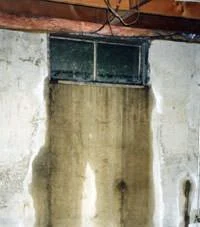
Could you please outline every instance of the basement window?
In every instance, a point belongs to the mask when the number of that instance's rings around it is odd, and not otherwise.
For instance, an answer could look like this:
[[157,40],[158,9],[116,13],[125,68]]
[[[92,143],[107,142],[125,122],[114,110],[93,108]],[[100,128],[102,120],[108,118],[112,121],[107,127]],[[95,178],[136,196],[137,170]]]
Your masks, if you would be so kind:
[[148,46],[146,42],[136,41],[127,43],[115,42],[110,42],[99,40],[89,40],[55,37],[50,37],[50,52],[51,74],[51,80],[57,81],[62,80],[77,82],[108,83],[121,84],[144,85],[148,83],[147,72],[147,48]]

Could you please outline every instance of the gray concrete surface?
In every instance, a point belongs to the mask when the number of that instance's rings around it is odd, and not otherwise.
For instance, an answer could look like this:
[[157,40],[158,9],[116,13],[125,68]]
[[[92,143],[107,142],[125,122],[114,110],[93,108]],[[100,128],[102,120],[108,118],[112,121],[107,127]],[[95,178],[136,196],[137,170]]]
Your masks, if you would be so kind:
[[[141,200],[141,195],[136,191],[128,197],[125,216],[131,222],[125,227],[135,225],[130,217],[135,215],[138,221],[142,220],[140,213],[146,221],[152,211],[153,227],[185,227],[185,209],[188,201],[188,213],[191,217],[189,221],[193,222],[197,206],[197,170],[199,117],[200,61],[200,45],[166,41],[153,41],[150,48],[149,59],[151,83],[151,90],[146,97],[141,98],[142,94],[135,91],[130,92],[130,98],[114,89],[114,96],[109,92],[112,102],[108,102],[112,107],[112,112],[108,108],[95,105],[94,111],[88,106],[90,113],[99,117],[94,122],[94,116],[89,120],[85,109],[81,121],[76,121],[79,117],[79,101],[73,102],[73,96],[71,100],[70,115],[60,116],[57,123],[70,135],[69,130],[78,131],[67,138],[61,134],[55,135],[55,139],[64,140],[70,139],[70,144],[77,142],[79,151],[83,147],[87,150],[81,157],[77,151],[72,155],[73,150],[61,148],[54,159],[49,155],[47,131],[49,134],[47,109],[48,101],[48,92],[47,35],[38,33],[36,34],[4,30],[0,30],[0,172],[0,227],[43,227],[58,217],[66,214],[64,210],[60,213],[56,212],[57,207],[68,209],[65,200],[57,199],[56,194],[63,196],[70,203],[69,195],[74,194],[75,203],[71,204],[73,213],[67,219],[72,220],[79,213],[76,225],[81,227],[96,226],[101,227],[108,226],[112,226],[119,222],[120,195],[119,190],[113,191],[122,178],[121,169],[125,171],[125,182],[131,182],[131,189],[137,188],[134,182],[139,182],[140,187],[144,184],[144,201]],[[125,126],[124,139],[128,145],[135,147],[135,140],[130,139],[136,127],[140,134],[144,134],[146,145],[142,142],[139,148],[152,151],[153,157],[151,166],[149,166],[150,157],[146,157],[143,161],[133,161],[140,159],[141,155],[134,150],[135,158],[128,153],[132,151],[127,148],[127,154],[123,156],[121,164],[119,162],[121,153],[120,149],[116,149],[116,156],[113,149],[121,146],[122,140],[118,139],[113,145],[103,133],[102,137],[105,150],[98,146],[97,147],[103,156],[95,156],[91,149],[86,149],[88,145],[97,146],[93,143],[95,132],[89,133],[93,126],[99,127],[98,133],[115,131],[114,136],[120,138],[121,127],[113,123],[122,121],[121,109],[126,101],[129,108],[125,112],[129,116],[135,116],[129,121],[123,117]],[[141,124],[142,118],[137,125],[131,129],[129,123],[143,115],[149,122]],[[148,205],[143,207],[141,214],[137,209],[142,203],[146,203],[149,199],[154,201],[149,212]],[[134,112],[136,104],[139,110],[147,100],[150,106],[140,113]],[[88,133],[80,139],[79,129],[81,124]],[[153,186],[153,193],[147,200],[149,184],[151,179]],[[82,187],[76,187],[77,178],[71,177],[76,175],[80,176]],[[107,101],[106,94],[97,89],[103,102]],[[60,113],[69,108],[61,106],[61,101],[57,103]],[[104,123],[106,113],[110,121],[107,130]],[[68,154],[70,160],[65,159],[62,165],[64,151]],[[68,121],[67,127],[61,123],[61,119]],[[69,179],[65,176],[69,176],[73,189],[67,185]],[[55,174],[48,170],[57,166]],[[107,152],[106,147],[110,147],[114,152]],[[54,223],[53,227],[59,227],[64,225]],[[69,88],[70,95],[74,95],[74,91]],[[152,110],[149,100],[154,101]],[[82,166],[82,175],[80,170],[75,166]],[[149,175],[152,169],[153,174],[152,180]],[[139,164],[146,163],[145,169]],[[78,97],[82,98],[82,94],[78,92]],[[127,97],[127,100],[122,101],[122,97]],[[94,171],[101,168],[103,172]],[[94,208],[95,199],[98,205]],[[72,123],[69,122],[73,114]],[[105,189],[104,181],[108,185]],[[89,159],[91,164],[86,165]],[[87,192],[89,187],[92,193]],[[139,98],[140,103],[134,98]],[[96,95],[94,90],[92,95]],[[90,97],[88,92],[86,97]],[[90,105],[86,101],[85,105]],[[88,124],[84,123],[84,118]],[[111,160],[115,160],[114,165]],[[64,176],[65,171],[68,175]],[[132,168],[133,172],[129,172]],[[99,216],[95,216],[98,212]]]
[[189,198],[189,206],[188,208],[191,218],[190,222],[193,222],[195,213],[197,208],[197,167],[198,145],[199,138],[198,137],[200,109],[200,48],[200,44],[193,44],[165,41],[154,41],[151,46],[149,59],[150,65],[150,73],[152,90],[154,97],[155,103],[152,115],[153,149],[153,161],[155,205],[154,226],[159,227],[184,227],[184,210],[186,199],[184,191],[185,183],[188,180],[192,183]]
[[29,227],[34,226],[35,220],[35,211],[33,199],[31,193],[30,186],[32,182],[32,162],[40,151],[45,142],[47,113],[46,110],[46,103],[44,95],[44,86],[48,71],[47,64],[47,36],[43,34],[24,33],[5,30],[0,30],[0,227]]

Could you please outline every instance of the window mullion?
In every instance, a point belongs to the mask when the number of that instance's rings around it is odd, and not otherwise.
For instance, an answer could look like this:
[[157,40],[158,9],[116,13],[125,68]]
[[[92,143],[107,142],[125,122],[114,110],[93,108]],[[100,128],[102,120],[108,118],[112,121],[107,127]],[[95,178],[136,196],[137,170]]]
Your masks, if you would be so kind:
[[93,62],[94,62],[93,69],[93,80],[96,81],[97,73],[97,43],[98,42],[94,41],[94,52],[93,56],[94,54],[93,59],[94,59]]

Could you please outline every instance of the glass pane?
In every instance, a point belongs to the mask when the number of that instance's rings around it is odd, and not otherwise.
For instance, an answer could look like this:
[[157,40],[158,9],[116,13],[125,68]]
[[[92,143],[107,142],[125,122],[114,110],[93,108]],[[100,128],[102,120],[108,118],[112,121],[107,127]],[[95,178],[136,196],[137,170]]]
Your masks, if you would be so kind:
[[112,44],[98,44],[97,49],[97,81],[100,81],[114,83],[134,83],[141,84],[142,82],[140,81],[139,74],[139,62],[140,48],[136,46],[110,45]]
[[93,43],[63,39],[51,39],[50,45],[51,67],[51,75],[52,79],[56,79],[80,81],[91,81],[93,77]]

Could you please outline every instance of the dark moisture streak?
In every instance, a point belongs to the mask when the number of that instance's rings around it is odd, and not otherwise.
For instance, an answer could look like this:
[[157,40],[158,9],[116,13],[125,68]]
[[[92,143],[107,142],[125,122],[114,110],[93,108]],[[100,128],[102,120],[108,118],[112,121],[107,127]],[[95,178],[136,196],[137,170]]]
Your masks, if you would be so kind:
[[189,201],[191,189],[191,182],[188,180],[186,180],[183,186],[184,190],[185,201],[184,214],[184,227],[188,227],[190,222],[189,209],[189,202],[191,201]]
[[122,180],[121,180],[117,187],[121,194],[121,212],[120,219],[121,227],[124,227],[125,226],[124,217],[124,200],[125,194],[127,190],[127,186],[125,182]]

